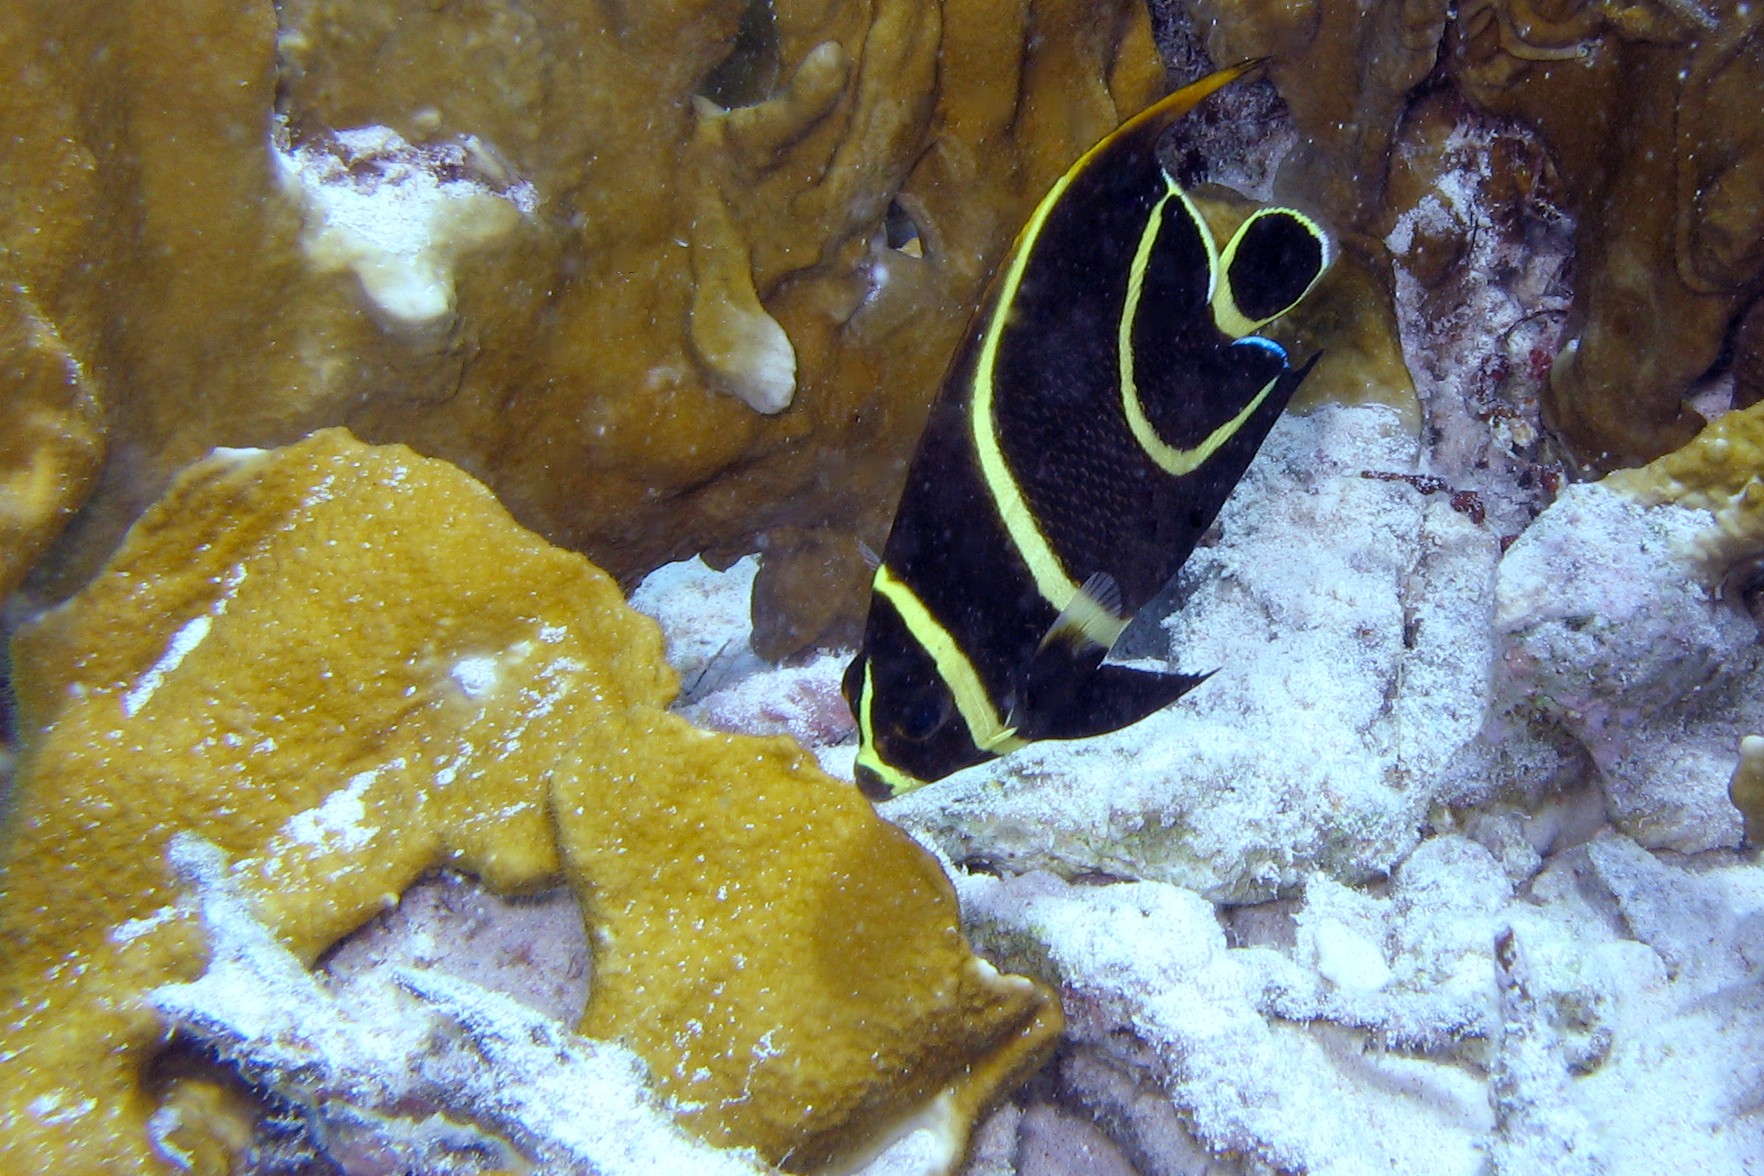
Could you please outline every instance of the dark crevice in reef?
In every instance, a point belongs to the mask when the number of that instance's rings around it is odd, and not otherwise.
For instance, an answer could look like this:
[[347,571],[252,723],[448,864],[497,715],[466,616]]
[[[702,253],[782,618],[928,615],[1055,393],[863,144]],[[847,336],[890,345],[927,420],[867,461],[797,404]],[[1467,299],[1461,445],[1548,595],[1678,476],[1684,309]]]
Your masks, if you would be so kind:
[[750,0],[729,53],[707,77],[699,88],[699,94],[725,108],[756,105],[773,95],[782,67],[780,42],[772,0]]

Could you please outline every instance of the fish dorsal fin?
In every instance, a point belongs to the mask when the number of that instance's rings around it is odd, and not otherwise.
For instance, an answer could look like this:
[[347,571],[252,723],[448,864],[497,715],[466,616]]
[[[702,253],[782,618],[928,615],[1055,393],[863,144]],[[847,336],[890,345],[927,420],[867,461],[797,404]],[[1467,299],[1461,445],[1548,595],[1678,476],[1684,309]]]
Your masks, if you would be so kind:
[[879,569],[882,563],[882,557],[866,542],[860,539],[857,543],[860,556],[869,571],[873,573]]
[[1105,651],[1111,648],[1128,624],[1123,615],[1121,590],[1116,580],[1106,572],[1098,571],[1088,578],[1058,615],[1037,647],[1037,653],[1058,642],[1076,651],[1099,648]]

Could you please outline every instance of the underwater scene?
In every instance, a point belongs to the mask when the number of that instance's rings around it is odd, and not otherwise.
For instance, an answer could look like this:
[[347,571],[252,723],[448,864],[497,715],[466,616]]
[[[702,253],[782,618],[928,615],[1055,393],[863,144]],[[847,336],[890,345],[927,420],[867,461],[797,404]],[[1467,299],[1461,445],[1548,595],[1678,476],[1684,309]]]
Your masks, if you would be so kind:
[[1764,1172],[1764,39],[1764,10],[1742,0],[379,0],[0,0],[0,1173],[262,1176],[839,1172],[869,1176],[1638,1176]]

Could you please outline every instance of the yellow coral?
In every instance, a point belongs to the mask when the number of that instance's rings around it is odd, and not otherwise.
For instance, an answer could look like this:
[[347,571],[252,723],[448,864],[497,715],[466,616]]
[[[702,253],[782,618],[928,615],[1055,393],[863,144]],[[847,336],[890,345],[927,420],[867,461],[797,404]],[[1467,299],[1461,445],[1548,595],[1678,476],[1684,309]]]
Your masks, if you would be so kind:
[[1059,1021],[1049,994],[1024,979],[999,977],[967,951],[950,889],[931,860],[788,742],[704,734],[663,710],[676,688],[654,624],[629,610],[603,572],[517,528],[481,484],[401,447],[367,448],[335,429],[279,452],[225,451],[191,468],[141,521],[100,578],[13,643],[25,749],[0,854],[0,1167],[15,1172],[160,1171],[144,1130],[153,1106],[140,1081],[160,1034],[139,993],[200,971],[204,945],[162,858],[173,833],[192,829],[222,849],[263,921],[307,962],[440,864],[471,870],[499,888],[533,888],[567,872],[588,910],[596,960],[585,1031],[629,1041],[704,1136],[801,1163],[860,1150],[915,1106],[953,1107],[956,1140],[975,1109],[1042,1055]]
[[[1164,85],[1143,0],[1037,0],[1008,8],[930,0],[680,0],[664,4],[394,0],[119,0],[98,13],[48,0],[20,0],[0,29],[0,69],[14,81],[0,110],[0,250],[81,362],[111,394],[113,445],[125,452],[48,560],[47,592],[65,596],[90,574],[173,472],[217,444],[277,445],[345,419],[363,437],[408,443],[476,472],[523,523],[627,579],[685,553],[781,550],[772,532],[881,541],[923,415],[983,282],[1033,204],[1072,159]],[[883,230],[891,206],[910,211],[927,247],[917,257],[888,247]],[[764,27],[764,68],[741,70],[743,21]],[[732,72],[752,83],[725,89],[713,80]],[[860,614],[867,593],[849,593],[844,611]]]
[[1729,792],[1730,800],[1740,812],[1744,821],[1745,841],[1748,845],[1756,846],[1764,842],[1764,736],[1747,735],[1740,741],[1738,761],[1730,782]]
[[95,383],[72,357],[52,322],[44,318],[28,292],[0,281],[0,379],[4,380],[4,409],[0,411],[0,599],[11,593],[88,493],[104,454],[102,418]]
[[1614,471],[1602,481],[1607,487],[1648,503],[1672,502],[1713,513],[1717,527],[1703,538],[1703,552],[1717,578],[1738,562],[1764,550],[1764,432],[1764,403],[1726,414],[1705,427],[1691,442],[1639,468]]

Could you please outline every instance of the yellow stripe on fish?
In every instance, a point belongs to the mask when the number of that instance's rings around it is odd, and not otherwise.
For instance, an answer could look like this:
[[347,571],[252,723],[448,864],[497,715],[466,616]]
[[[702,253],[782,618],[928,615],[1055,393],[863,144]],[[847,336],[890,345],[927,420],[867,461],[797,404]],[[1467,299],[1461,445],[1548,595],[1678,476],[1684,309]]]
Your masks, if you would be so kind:
[[1156,159],[1161,130],[1251,66],[1238,66],[1186,87],[1130,119],[1082,156],[1040,201],[996,274],[931,411],[876,578],[863,647],[846,675],[846,693],[859,724],[858,779],[872,797],[891,796],[1041,738],[1075,738],[1121,727],[1172,701],[1202,679],[1111,664],[1104,657],[1129,621],[1185,561],[1302,378],[1278,345],[1253,334],[1308,294],[1330,260],[1327,239],[1313,220],[1291,209],[1263,209],[1248,217],[1221,249],[1191,200]]

